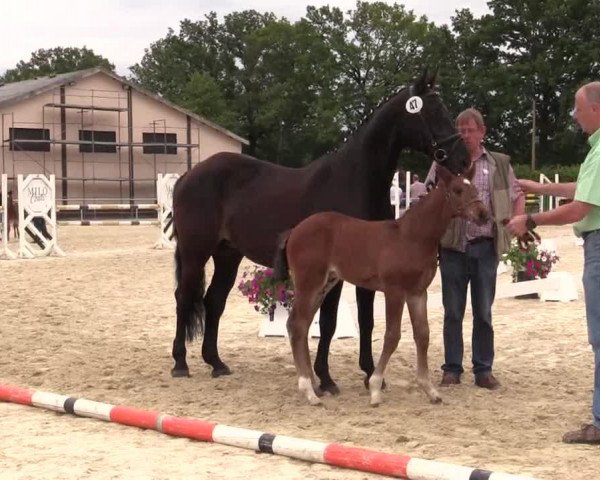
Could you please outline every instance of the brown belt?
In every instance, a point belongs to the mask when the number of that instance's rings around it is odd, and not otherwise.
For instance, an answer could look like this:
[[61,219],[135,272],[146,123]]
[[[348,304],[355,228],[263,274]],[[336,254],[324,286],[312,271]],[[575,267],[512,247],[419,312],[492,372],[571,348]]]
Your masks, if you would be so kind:
[[470,245],[488,241],[492,241],[495,240],[491,237],[481,236],[482,237],[477,237],[467,241],[467,244]]

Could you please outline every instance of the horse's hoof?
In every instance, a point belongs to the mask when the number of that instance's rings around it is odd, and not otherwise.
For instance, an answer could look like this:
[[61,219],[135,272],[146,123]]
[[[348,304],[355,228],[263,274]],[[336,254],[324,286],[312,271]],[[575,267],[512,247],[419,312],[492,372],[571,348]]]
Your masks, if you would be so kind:
[[334,383],[326,385],[322,384],[321,384],[317,390],[316,388],[316,392],[318,396],[322,396],[326,393],[328,393],[333,396],[338,396],[341,392],[338,386]]
[[430,403],[435,404],[442,404],[443,402],[442,398],[440,397],[430,398]]
[[211,374],[212,378],[217,378],[221,376],[229,375],[233,374],[232,373],[228,366],[224,365],[223,366],[215,368],[213,370]]
[[190,377],[189,370],[190,369],[177,369],[173,368],[171,371],[171,374],[173,378],[175,378]]

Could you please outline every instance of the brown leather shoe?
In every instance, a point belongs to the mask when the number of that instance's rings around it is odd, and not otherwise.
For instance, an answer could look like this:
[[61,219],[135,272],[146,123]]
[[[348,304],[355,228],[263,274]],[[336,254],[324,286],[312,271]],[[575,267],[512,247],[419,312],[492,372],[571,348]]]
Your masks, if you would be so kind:
[[572,443],[595,444],[600,444],[600,428],[599,428],[592,424],[587,424],[582,426],[581,430],[572,431],[565,434],[561,440],[565,443]]
[[445,371],[447,372],[444,372],[441,380],[440,385],[445,387],[453,385],[457,385],[461,383],[460,376],[460,374],[455,373]]
[[488,389],[492,390],[496,389],[500,387],[500,382],[496,379],[492,373],[486,373],[484,374],[476,375],[475,380],[475,384],[479,387]]

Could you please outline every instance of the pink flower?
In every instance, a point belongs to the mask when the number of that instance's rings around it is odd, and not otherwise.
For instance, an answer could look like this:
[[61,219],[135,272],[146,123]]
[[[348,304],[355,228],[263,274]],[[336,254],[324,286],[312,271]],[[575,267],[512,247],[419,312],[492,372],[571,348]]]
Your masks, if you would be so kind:
[[248,302],[254,305],[255,310],[263,314],[267,314],[274,311],[275,307],[279,303],[289,310],[291,308],[293,297],[293,288],[290,280],[283,282],[275,282],[273,269],[269,268],[255,267],[249,272],[244,272],[242,278],[244,279],[238,283],[238,288],[242,294],[248,298]]

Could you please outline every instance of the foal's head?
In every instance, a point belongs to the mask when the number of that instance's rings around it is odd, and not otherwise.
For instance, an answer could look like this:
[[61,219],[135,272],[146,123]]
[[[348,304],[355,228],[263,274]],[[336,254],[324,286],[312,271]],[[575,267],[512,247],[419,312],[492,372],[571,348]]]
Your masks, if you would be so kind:
[[437,170],[438,182],[438,186],[445,190],[445,194],[448,202],[452,210],[452,217],[462,217],[472,221],[480,225],[488,221],[489,217],[488,211],[480,199],[478,189],[470,182],[475,172],[475,165],[473,164],[463,175],[459,176],[454,175],[442,165],[438,165]]

